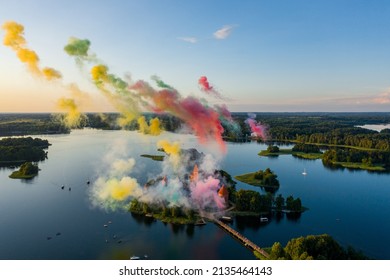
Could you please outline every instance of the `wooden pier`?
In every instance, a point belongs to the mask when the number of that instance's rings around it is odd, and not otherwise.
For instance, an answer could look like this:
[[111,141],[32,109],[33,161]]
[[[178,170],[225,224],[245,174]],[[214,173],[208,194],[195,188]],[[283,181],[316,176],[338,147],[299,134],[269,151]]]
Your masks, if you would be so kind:
[[252,251],[255,251],[262,255],[266,258],[268,259],[269,258],[269,254],[253,242],[228,225],[217,219],[211,214],[209,213],[202,213],[202,216],[213,222],[220,227],[230,234],[232,236],[241,242],[244,246]]

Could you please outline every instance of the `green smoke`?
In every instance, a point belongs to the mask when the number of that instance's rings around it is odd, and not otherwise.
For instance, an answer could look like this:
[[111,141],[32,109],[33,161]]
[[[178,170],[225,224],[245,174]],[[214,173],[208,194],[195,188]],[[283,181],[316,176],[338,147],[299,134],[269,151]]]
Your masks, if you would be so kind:
[[151,77],[151,79],[155,81],[158,87],[168,89],[174,89],[173,87],[169,85],[162,81],[159,77],[154,75],[154,76]]
[[91,44],[89,40],[85,39],[84,40],[73,37],[72,36],[69,40],[69,42],[64,48],[65,51],[71,56],[87,58],[89,56],[88,53],[90,45]]

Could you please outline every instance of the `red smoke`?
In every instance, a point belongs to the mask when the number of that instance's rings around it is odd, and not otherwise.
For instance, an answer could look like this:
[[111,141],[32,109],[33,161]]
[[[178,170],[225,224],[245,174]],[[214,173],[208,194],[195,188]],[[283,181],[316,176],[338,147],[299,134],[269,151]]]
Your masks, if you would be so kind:
[[140,95],[143,98],[148,100],[150,105],[149,108],[150,109],[157,113],[166,112],[184,121],[193,131],[201,143],[217,142],[222,151],[226,151],[226,145],[222,138],[222,134],[224,131],[220,119],[220,109],[224,117],[228,117],[230,115],[226,107],[216,108],[216,109],[202,104],[199,100],[191,96],[183,98],[175,89],[167,89],[155,90],[150,85],[143,81],[139,81],[131,87],[132,90],[136,90]]
[[263,138],[264,140],[266,137],[266,128],[265,126],[261,124],[256,122],[257,121],[251,118],[248,118],[246,121],[246,122],[250,127],[251,131],[254,136]]
[[201,76],[198,81],[198,83],[201,87],[202,90],[206,92],[212,91],[213,89],[212,85],[211,87],[206,76]]

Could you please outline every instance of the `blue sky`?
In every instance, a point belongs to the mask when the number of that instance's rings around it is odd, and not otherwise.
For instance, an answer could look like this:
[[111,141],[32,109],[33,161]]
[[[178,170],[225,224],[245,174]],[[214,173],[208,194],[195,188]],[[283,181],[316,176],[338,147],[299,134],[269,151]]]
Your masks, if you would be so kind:
[[[295,0],[186,1],[172,0],[84,1],[20,1],[0,0],[0,24],[12,20],[24,25],[28,47],[36,51],[43,66],[50,66],[62,72],[66,83],[76,83],[99,101],[87,109],[92,110],[109,110],[90,82],[87,74],[79,70],[72,59],[65,54],[63,47],[71,36],[88,39],[92,42],[91,49],[118,77],[129,73],[135,79],[150,80],[151,75],[158,75],[162,80],[178,89],[184,95],[202,96],[197,83],[199,77],[205,75],[216,89],[227,98],[225,102],[232,111],[390,111],[390,1],[334,0],[321,1]],[[53,111],[56,98],[62,94],[60,89],[53,85],[32,78],[10,49],[0,45],[0,112],[19,111]],[[220,103],[220,100],[208,99],[212,103]],[[216,38],[215,33],[219,30],[220,37]]]

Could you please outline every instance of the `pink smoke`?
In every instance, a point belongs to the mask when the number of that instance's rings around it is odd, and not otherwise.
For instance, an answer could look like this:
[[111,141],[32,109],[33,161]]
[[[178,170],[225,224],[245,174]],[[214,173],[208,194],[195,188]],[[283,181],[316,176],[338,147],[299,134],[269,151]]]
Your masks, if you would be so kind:
[[200,84],[200,89],[207,94],[212,96],[216,98],[223,99],[224,99],[220,93],[216,90],[215,89],[214,87],[209,84],[208,79],[206,76],[201,76],[198,81],[199,86]]
[[198,81],[199,85],[200,85],[202,90],[208,92],[208,91],[212,91],[213,89],[212,85],[211,87],[206,76],[201,76]]
[[148,109],[149,109],[157,113],[169,113],[185,122],[193,131],[201,143],[205,144],[211,141],[218,144],[222,151],[226,152],[226,145],[222,138],[223,128],[219,118],[220,112],[226,117],[231,116],[226,107],[222,107],[215,109],[202,104],[199,100],[193,97],[188,97],[184,98],[174,89],[167,89],[155,90],[150,85],[143,81],[139,81],[130,87],[139,93],[141,97],[149,101]]
[[267,136],[266,131],[266,126],[262,125],[261,123],[257,123],[256,120],[252,119],[253,118],[249,118],[245,121],[250,127],[251,131],[254,136],[259,137],[263,139],[266,139]]
[[220,187],[220,181],[210,176],[204,180],[200,180],[194,183],[191,187],[191,197],[193,201],[200,209],[204,209],[208,206],[213,205],[217,206],[218,209],[224,209],[226,205],[223,199],[218,195],[218,191]]

